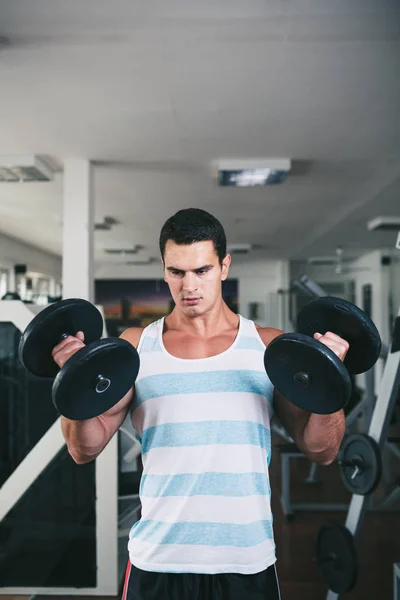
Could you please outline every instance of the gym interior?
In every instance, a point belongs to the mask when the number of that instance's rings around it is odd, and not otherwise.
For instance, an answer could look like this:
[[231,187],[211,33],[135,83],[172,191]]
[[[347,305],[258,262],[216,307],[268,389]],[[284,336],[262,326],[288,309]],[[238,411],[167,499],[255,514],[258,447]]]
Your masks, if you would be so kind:
[[[341,363],[332,377],[346,381],[345,436],[335,461],[321,467],[307,458],[277,418],[272,420],[269,476],[281,599],[400,600],[400,6],[394,1],[267,0],[263,1],[103,0],[0,0],[0,596],[10,600],[99,597],[109,600],[121,598],[128,555],[127,540],[141,514],[142,445],[128,416],[97,460],[78,465],[69,454],[60,426],[60,413],[86,420],[88,407],[63,406],[79,380],[74,372],[63,388],[46,333],[31,326],[68,298],[92,303],[80,319],[89,326],[95,319],[93,339],[112,346],[127,327],[146,327],[175,309],[163,273],[158,241],[162,224],[178,210],[195,207],[211,213],[223,223],[232,264],[221,291],[230,310],[261,325],[312,339],[318,325],[308,333],[300,315],[312,322],[320,305],[319,325],[333,305],[327,328],[345,338],[338,324],[348,317],[351,331],[351,349],[373,358],[355,367]],[[294,392],[328,398],[336,394],[313,387],[318,374],[331,384],[324,361],[286,370],[271,349],[271,361]],[[105,399],[110,381],[96,366],[96,393]],[[57,323],[59,338],[68,326]],[[54,318],[45,331],[55,330]]]

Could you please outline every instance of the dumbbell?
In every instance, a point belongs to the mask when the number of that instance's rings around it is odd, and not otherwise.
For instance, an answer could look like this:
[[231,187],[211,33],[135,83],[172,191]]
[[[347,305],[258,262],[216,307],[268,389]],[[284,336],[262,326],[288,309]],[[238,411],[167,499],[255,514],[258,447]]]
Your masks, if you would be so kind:
[[[264,363],[266,371],[272,383],[282,395],[295,405],[307,411],[318,414],[331,414],[345,407],[352,393],[351,374],[358,374],[368,371],[378,360],[381,350],[381,340],[378,330],[370,318],[359,308],[353,304],[340,298],[330,297],[322,297],[307,304],[300,312],[297,319],[297,333],[290,333],[277,336],[267,347],[264,354]],[[312,337],[317,332],[324,334],[328,331],[333,332],[348,342],[350,347],[343,363],[331,349]]]
[[[119,338],[100,339],[103,331],[103,318],[98,309],[88,301],[81,299],[66,299],[45,308],[33,318],[22,335],[19,346],[19,357],[26,370],[34,376],[45,378],[54,378],[52,389],[52,400],[60,414],[72,420],[84,420],[103,414],[120,400],[134,384],[139,370],[139,356],[135,348],[128,342]],[[80,349],[68,359],[61,370],[52,358],[52,349],[69,335],[75,336],[78,331],[83,331],[85,347]]]
[[369,495],[376,489],[381,480],[383,467],[382,460],[382,456],[379,445],[374,438],[367,434],[363,433],[354,433],[345,437],[342,444],[337,461],[340,469],[340,474],[343,482],[347,490],[353,494],[362,495]]

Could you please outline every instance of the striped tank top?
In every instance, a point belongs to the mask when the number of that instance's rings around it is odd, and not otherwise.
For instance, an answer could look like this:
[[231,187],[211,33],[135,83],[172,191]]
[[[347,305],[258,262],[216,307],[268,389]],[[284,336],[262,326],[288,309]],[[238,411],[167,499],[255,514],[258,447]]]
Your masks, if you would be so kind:
[[199,359],[180,359],[169,354],[163,343],[164,317],[146,327],[139,342],[140,368],[136,384],[131,416],[142,450],[143,471],[139,491],[142,507],[141,517],[133,526],[129,535],[128,549],[131,563],[141,570],[177,573],[229,573],[252,574],[264,570],[276,561],[271,508],[271,492],[268,468],[271,456],[270,422],[273,411],[273,386],[265,371],[263,359],[265,347],[252,321],[240,317],[238,333],[234,342],[227,350],[215,356]]

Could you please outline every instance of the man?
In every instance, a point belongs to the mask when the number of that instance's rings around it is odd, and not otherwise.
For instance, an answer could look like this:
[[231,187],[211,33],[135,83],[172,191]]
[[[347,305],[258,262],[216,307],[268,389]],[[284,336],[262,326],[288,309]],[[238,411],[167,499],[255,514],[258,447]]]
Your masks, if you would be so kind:
[[[274,412],[298,446],[311,460],[324,465],[330,464],[336,456],[344,434],[345,424],[343,411],[330,415],[310,414],[290,403],[274,389],[265,371],[263,360],[265,348],[281,330],[261,327],[229,310],[222,296],[222,283],[228,276],[231,258],[226,252],[226,239],[222,225],[210,214],[197,208],[178,211],[165,223],[160,233],[160,248],[165,278],[175,304],[172,313],[143,329],[128,329],[121,336],[137,347],[140,357],[140,370],[134,388],[114,407],[99,417],[79,422],[62,419],[62,429],[71,455],[78,464],[95,459],[120,427],[129,411],[142,446],[143,468],[140,490],[142,518],[132,526],[129,538],[129,560],[124,591],[124,600],[279,600],[279,591],[276,573],[268,468],[271,455],[270,422]],[[53,357],[60,366],[83,345],[83,336],[79,332],[76,338],[68,338],[54,349]],[[314,335],[344,360],[349,345],[333,333]]]

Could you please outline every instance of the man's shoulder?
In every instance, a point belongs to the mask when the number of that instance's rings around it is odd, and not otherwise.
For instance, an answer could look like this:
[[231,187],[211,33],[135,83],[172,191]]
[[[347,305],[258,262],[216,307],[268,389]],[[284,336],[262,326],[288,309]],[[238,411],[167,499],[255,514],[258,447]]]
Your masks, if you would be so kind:
[[282,330],[274,328],[268,327],[262,327],[255,323],[255,326],[259,335],[266,346],[268,346],[271,341],[278,336],[284,333]]
[[121,333],[119,337],[127,341],[132,344],[135,348],[138,346],[140,338],[143,332],[144,328],[142,327],[133,327],[125,330]]

